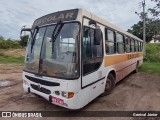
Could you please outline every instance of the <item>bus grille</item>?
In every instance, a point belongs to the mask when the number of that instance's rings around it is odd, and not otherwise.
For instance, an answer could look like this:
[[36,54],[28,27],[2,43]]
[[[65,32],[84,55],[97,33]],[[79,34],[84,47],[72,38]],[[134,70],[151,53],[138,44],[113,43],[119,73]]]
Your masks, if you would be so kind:
[[51,91],[47,89],[42,87],[38,87],[38,85],[31,84],[31,87],[35,90],[39,91],[46,94],[51,94]]
[[52,86],[60,86],[60,83],[52,82],[44,80],[43,80],[36,78],[35,78],[25,75],[26,78],[31,81],[36,83],[40,83],[41,85]]

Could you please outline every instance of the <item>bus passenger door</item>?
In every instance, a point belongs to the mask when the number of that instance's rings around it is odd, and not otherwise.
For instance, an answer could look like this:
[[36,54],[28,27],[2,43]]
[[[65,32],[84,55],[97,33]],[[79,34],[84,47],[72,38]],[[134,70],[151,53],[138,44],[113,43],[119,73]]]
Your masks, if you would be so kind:
[[[105,75],[104,76],[103,70],[104,68],[102,62],[103,64],[103,32],[100,39],[99,37],[100,42],[99,44],[95,43],[95,30],[96,26],[90,25],[89,24],[89,19],[84,18],[83,23],[83,30],[82,47],[82,82],[81,80],[82,84],[81,85],[82,89],[89,89],[90,94],[89,97],[90,97],[89,99],[91,100],[98,96],[98,95],[104,91],[103,87],[101,86],[105,86],[102,83],[104,79]],[[102,32],[102,27],[104,26],[99,26],[101,30]]]

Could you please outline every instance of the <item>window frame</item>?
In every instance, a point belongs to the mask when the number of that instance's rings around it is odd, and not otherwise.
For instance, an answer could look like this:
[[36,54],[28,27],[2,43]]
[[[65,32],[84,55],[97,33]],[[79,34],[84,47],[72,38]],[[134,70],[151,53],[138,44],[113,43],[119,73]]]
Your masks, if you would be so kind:
[[101,42],[102,48],[101,46],[102,50],[102,55],[100,56],[94,57],[93,52],[93,44],[91,44],[95,41],[90,41],[90,46],[92,47],[90,47],[92,50],[92,54],[90,58],[86,58],[88,59],[88,62],[89,60],[91,64],[96,63],[96,61],[101,59],[101,63],[98,68],[96,69],[93,69],[93,70],[86,73],[85,74],[83,68],[84,70],[84,62],[85,64],[84,60],[86,61],[86,59],[84,59],[84,58],[83,51],[84,49],[83,44],[83,40],[84,36],[83,38],[84,32],[85,27],[91,29],[96,30],[94,28],[84,25],[82,27],[82,40],[81,44],[82,48],[81,46],[82,50],[82,75],[85,76],[94,72],[98,70],[97,69],[99,69],[103,62],[104,54],[103,50],[104,52],[103,44],[103,30],[102,33],[102,39],[101,37],[102,41],[101,40],[102,44]]
[[[125,52],[128,53],[131,53],[131,40],[129,36],[125,36]],[[129,48],[129,52],[127,50],[127,46],[128,44]],[[127,42],[126,42],[126,41],[127,39]],[[129,43],[127,44],[126,43]]]
[[[135,40],[132,38],[130,38],[130,48],[131,52],[134,52],[135,52]],[[133,44],[132,45],[132,43],[133,43]],[[132,49],[132,47],[133,47],[133,48]],[[134,51],[133,51],[133,50],[134,50]]]
[[[126,52],[125,49],[125,39],[123,38],[125,38],[123,33],[117,32],[116,33],[116,53],[120,54],[124,54]],[[123,52],[121,53],[118,51],[119,47],[118,49],[118,44],[122,44],[123,48]],[[117,41],[117,34],[121,35],[123,40],[122,41],[121,43]]]
[[[117,49],[116,36],[115,30],[114,30],[110,28],[106,27],[104,28],[105,36],[105,50],[106,54],[110,55],[111,54],[116,54],[117,53]],[[107,42],[110,42],[114,44],[113,46],[114,48],[114,52],[113,53],[107,52],[106,48],[108,47],[106,47],[107,45],[106,46]],[[108,41],[108,30],[112,31],[113,33],[113,41]],[[106,34],[107,32],[107,36]]]

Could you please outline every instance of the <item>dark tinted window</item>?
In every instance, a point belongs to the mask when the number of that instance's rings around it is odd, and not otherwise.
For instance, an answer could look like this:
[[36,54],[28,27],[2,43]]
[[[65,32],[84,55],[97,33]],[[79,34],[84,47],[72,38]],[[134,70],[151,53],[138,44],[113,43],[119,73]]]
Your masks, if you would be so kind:
[[97,69],[98,69],[102,62],[103,58],[103,49],[102,38],[99,38],[100,42],[101,40],[100,45],[95,45],[94,42],[95,30],[91,28],[87,27],[84,27],[83,34],[83,75],[84,75],[91,72],[96,70]]
[[84,59],[87,58],[91,58],[92,56],[92,50],[91,47],[92,49],[91,45],[91,40],[92,42],[91,38],[92,39],[89,34],[94,31],[91,29],[90,31],[89,29],[85,27],[84,29],[83,36],[83,55]]

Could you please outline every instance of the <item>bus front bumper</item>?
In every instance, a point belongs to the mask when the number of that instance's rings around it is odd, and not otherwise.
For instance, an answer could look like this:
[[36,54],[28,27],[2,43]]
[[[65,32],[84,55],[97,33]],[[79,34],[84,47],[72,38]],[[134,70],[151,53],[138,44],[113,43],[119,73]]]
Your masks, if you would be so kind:
[[26,85],[26,82],[23,82],[23,88],[25,93],[32,93],[40,96],[44,98],[53,104],[63,107],[70,109],[79,109],[82,107],[78,106],[77,102],[78,100],[78,93],[76,94],[74,94],[73,98],[68,98],[70,99],[66,98],[62,97],[63,96],[58,96],[54,94],[46,94],[40,91],[33,89],[30,84],[28,80]]

